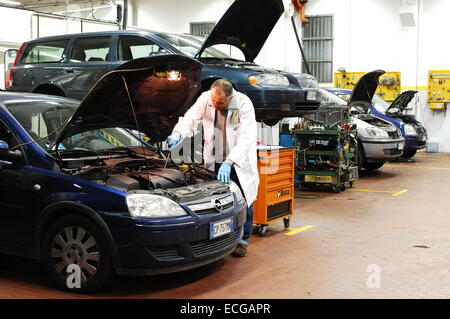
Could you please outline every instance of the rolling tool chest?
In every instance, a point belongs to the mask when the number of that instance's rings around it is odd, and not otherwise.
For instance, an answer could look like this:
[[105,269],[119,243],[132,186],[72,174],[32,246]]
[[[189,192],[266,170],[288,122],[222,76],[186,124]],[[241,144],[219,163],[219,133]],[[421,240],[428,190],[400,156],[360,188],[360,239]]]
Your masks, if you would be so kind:
[[296,166],[295,173],[300,176],[299,189],[309,189],[315,186],[326,186],[334,192],[344,191],[348,182],[351,188],[354,181],[358,179],[358,167],[357,163],[358,149],[357,151],[358,144],[356,139],[357,131],[354,125],[347,123],[348,119],[346,110],[333,108],[334,112],[329,109],[323,109],[315,114],[313,119],[306,119],[304,123],[304,128],[291,131],[295,148],[295,160]]
[[258,191],[258,195],[254,205],[254,224],[258,225],[258,235],[263,236],[267,233],[268,223],[283,219],[285,228],[288,228],[290,224],[290,218],[293,214],[294,208],[294,164],[295,156],[293,147],[267,146],[258,146],[258,169],[260,181]]

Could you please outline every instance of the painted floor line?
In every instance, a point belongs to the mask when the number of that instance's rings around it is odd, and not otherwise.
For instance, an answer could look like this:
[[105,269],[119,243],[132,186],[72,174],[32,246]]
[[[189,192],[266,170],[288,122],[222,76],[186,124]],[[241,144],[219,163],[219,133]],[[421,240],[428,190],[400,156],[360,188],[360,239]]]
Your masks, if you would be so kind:
[[304,231],[305,231],[314,227],[313,225],[308,225],[297,229],[293,228],[288,228],[290,229],[294,229],[288,232],[284,233],[284,235],[288,236],[292,236]]
[[358,189],[349,189],[347,190],[356,191],[365,192],[382,193],[388,193],[393,195],[391,196],[398,196],[407,192],[408,190],[395,191],[377,190]]
[[347,190],[355,191],[366,192],[383,193],[397,193],[397,191],[393,191],[377,190],[360,189],[355,189],[351,188]]
[[397,192],[391,195],[394,196],[398,196],[407,192],[409,190],[404,190]]
[[450,171],[450,168],[431,167],[427,167],[411,165],[385,165],[388,167],[398,167],[411,168],[415,168],[428,169],[439,170]]

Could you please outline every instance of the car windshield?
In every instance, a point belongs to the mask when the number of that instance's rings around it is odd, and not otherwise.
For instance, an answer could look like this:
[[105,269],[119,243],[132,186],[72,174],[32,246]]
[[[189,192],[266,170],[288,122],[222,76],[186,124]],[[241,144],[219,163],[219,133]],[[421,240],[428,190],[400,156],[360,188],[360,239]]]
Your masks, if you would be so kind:
[[[52,151],[51,147],[67,121],[72,115],[79,104],[77,103],[54,101],[24,101],[7,103],[6,107],[13,115],[27,132],[33,140],[45,150]],[[141,139],[145,140],[146,136],[139,132],[127,129],[115,127],[93,130],[74,135],[63,140],[59,147],[60,151],[68,150],[73,151],[92,151],[96,152],[106,150],[129,147],[142,146]]]
[[386,112],[389,107],[389,104],[377,94],[374,94],[373,98],[372,99],[372,104],[379,112],[384,113]]
[[48,101],[38,101],[32,100],[30,101],[21,101],[5,103],[6,107],[32,138],[34,140],[43,148],[47,150],[59,134],[61,130],[65,125],[67,121],[74,112],[79,103],[72,102]]
[[323,89],[319,89],[320,92],[321,102],[322,105],[333,106],[346,106],[347,104],[347,102],[341,98]]
[[[203,44],[204,39],[202,37],[201,39],[193,36],[181,35],[160,33],[156,35],[169,43],[183,53],[191,57],[195,57],[195,56],[200,49]],[[209,57],[221,59],[228,59],[235,60],[235,59],[218,50],[214,48],[207,48],[202,52],[202,57]]]
[[89,151],[96,152],[118,150],[130,147],[138,147],[143,145],[141,141],[146,139],[145,135],[137,131],[116,127],[112,127],[108,128],[105,128],[87,131],[65,138],[59,146],[59,150],[74,151]]

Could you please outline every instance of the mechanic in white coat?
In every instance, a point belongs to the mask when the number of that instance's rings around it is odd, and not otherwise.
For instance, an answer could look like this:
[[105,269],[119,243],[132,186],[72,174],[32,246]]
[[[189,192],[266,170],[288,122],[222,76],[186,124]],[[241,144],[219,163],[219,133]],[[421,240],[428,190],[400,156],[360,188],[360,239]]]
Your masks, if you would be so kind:
[[218,180],[229,184],[231,178],[241,189],[247,202],[247,219],[244,225],[243,237],[233,253],[234,256],[244,257],[247,253],[248,239],[251,235],[253,223],[253,203],[257,196],[259,181],[256,146],[257,142],[257,126],[253,104],[247,96],[234,90],[231,83],[220,78],[212,84],[210,90],[201,94],[193,106],[179,120],[172,133],[167,140],[168,145],[171,150],[179,144],[184,138],[189,137],[196,130],[198,123],[202,121],[204,136],[204,142],[203,155],[205,168],[216,171]]

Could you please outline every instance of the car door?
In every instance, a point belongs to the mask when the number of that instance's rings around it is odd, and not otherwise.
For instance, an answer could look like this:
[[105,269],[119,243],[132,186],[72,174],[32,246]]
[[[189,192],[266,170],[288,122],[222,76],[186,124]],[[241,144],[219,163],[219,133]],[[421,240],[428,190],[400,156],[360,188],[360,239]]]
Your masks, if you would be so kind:
[[[1,162],[0,168],[0,244],[12,244],[31,245],[33,233],[33,224],[29,209],[34,206],[33,184],[32,183],[33,175],[27,163],[26,155],[23,158],[15,159],[12,164],[5,165],[5,162]],[[10,148],[19,145],[19,140],[16,133],[0,118],[0,140],[7,142]],[[19,147],[23,152],[25,149]],[[4,161],[4,159],[0,159],[0,161]]]
[[64,71],[65,75],[61,80],[61,85],[64,89],[68,97],[80,100],[82,100],[97,81],[105,74],[111,70],[110,54],[111,40],[111,36],[86,36],[73,39],[68,60],[64,65]]

